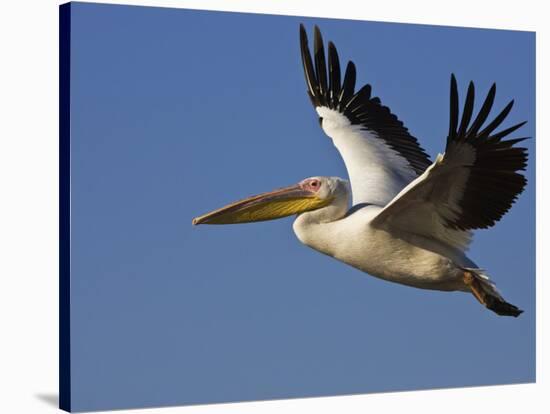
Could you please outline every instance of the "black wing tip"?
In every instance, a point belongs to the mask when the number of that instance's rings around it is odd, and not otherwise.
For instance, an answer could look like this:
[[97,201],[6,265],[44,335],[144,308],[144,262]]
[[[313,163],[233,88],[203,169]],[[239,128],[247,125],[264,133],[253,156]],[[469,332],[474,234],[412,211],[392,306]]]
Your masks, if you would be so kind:
[[502,138],[512,132],[524,125],[526,121],[509,128],[501,133],[494,133],[495,129],[504,121],[514,106],[515,101],[513,98],[490,123],[480,133],[481,124],[485,123],[491,110],[496,93],[496,82],[493,82],[486,96],[485,101],[476,118],[470,126],[468,125],[471,120],[471,112],[474,104],[473,100],[475,91],[475,86],[473,81],[469,82],[466,95],[466,99],[459,127],[458,88],[456,77],[454,73],[451,73],[451,90],[450,97],[451,113],[448,143],[453,140],[466,139],[470,141],[477,139],[477,138],[490,139],[498,137]]
[[462,113],[462,117],[459,128],[457,134],[459,139],[463,138],[466,139],[467,135],[466,131],[467,131],[470,124],[472,114],[474,109],[475,99],[475,87],[473,81],[470,81],[468,85],[466,97]]
[[316,24],[314,27],[314,38],[322,41],[322,35],[320,29]]
[[316,24],[314,27],[314,53],[317,53],[322,51],[324,55],[324,47],[323,38],[320,30],[318,26]]
[[449,100],[450,98],[449,123],[449,129],[447,139],[447,147],[450,143],[450,142],[456,138],[458,123],[459,110],[458,107],[459,103],[458,98],[458,88],[456,78],[454,73],[451,73],[450,87]]
[[308,42],[308,38],[307,33],[305,26],[301,23],[299,29],[300,39],[301,47],[307,46]]
[[319,28],[315,25],[314,30],[314,43],[313,47],[315,71],[316,75],[320,101],[324,105],[329,105],[327,70],[327,63],[324,48],[323,39]]
[[[505,215],[525,188],[527,184],[527,180],[521,172],[526,170],[528,157],[527,148],[515,146],[529,137],[523,137],[513,138],[505,141],[501,139],[506,137],[524,125],[526,121],[521,122],[498,132],[494,132],[507,117],[514,103],[513,99],[493,118],[483,130],[478,131],[488,118],[496,92],[496,83],[492,84],[482,105],[473,123],[468,127],[471,116],[471,95],[472,82],[470,82],[459,128],[458,92],[456,86],[456,79],[453,74],[451,78],[451,100],[450,141],[464,142],[474,148],[476,153],[476,159],[471,167],[472,181],[469,181],[462,205],[463,212],[471,211],[477,214],[464,213],[464,217],[453,224],[458,228],[466,230],[491,227]],[[445,151],[451,156],[454,146]]]
[[300,23],[299,28],[300,43],[302,50],[305,44],[306,46],[308,42],[308,38],[306,29],[304,25],[305,24]]
[[[526,120],[521,122],[520,122],[517,124],[516,125],[518,129],[522,127],[529,122]],[[530,139],[533,137],[526,137],[526,139]]]
[[506,104],[505,110],[511,110],[514,105],[515,101],[513,98],[507,105]]
[[454,73],[451,73],[451,88],[456,89],[454,88],[458,89],[457,86],[457,81],[456,77]]

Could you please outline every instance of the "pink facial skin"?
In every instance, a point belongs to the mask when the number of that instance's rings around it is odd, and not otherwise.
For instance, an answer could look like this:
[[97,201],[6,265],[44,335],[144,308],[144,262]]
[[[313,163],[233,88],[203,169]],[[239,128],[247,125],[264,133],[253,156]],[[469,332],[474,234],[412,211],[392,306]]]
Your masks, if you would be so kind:
[[300,186],[304,189],[309,191],[316,192],[320,189],[321,185],[321,181],[315,178],[311,178],[309,179],[303,180],[300,184]]

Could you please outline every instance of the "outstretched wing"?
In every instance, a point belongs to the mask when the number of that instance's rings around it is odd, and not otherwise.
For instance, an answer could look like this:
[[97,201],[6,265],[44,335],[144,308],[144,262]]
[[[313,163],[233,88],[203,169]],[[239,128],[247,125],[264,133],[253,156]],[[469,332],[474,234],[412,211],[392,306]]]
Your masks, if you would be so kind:
[[309,96],[319,116],[322,129],[332,140],[344,160],[351,183],[353,198],[353,204],[368,203],[384,206],[405,186],[423,172],[431,163],[427,154],[399,120],[387,107],[382,105],[379,97],[371,97],[371,86],[367,84],[355,92],[356,69],[353,62],[348,62],[343,81],[341,81],[339,58],[333,42],[328,42],[328,68],[321,34],[318,26],[314,27],[314,63],[309,50],[307,34],[303,25],[300,25],[301,55]]
[[470,230],[491,227],[507,212],[526,185],[526,178],[518,172],[525,169],[527,162],[527,149],[513,146],[527,138],[501,140],[526,123],[524,121],[499,132],[494,132],[507,116],[513,106],[513,100],[490,122],[482,129],[492,107],[496,92],[496,85],[493,84],[477,116],[471,123],[474,105],[474,84],[470,81],[461,120],[459,125],[459,105],[456,79],[452,74],[450,94],[450,124],[445,153],[439,155],[433,164],[421,175],[398,194],[374,219],[371,224],[392,231],[411,233],[439,240],[458,248],[466,248]]

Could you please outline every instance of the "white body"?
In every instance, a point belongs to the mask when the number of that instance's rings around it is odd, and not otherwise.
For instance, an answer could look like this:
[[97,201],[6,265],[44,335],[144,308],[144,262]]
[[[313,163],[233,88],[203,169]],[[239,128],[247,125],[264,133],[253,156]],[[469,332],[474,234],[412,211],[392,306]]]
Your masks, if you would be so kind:
[[364,207],[341,219],[330,222],[319,222],[309,214],[300,215],[293,224],[294,231],[301,242],[316,250],[381,279],[414,287],[450,291],[457,290],[468,291],[463,281],[464,269],[477,266],[461,251],[432,240],[416,235],[397,237],[387,231],[370,226],[371,221],[383,208],[375,206]]

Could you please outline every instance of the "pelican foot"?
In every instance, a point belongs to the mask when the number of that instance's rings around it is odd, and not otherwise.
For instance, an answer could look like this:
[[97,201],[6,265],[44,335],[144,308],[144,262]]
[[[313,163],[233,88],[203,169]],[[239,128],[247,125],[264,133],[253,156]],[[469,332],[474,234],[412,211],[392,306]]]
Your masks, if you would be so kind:
[[507,302],[491,288],[491,289],[484,288],[484,283],[488,283],[486,281],[482,280],[472,272],[466,271],[463,277],[464,283],[467,285],[474,296],[481,304],[499,315],[517,317],[524,311],[513,305]]

